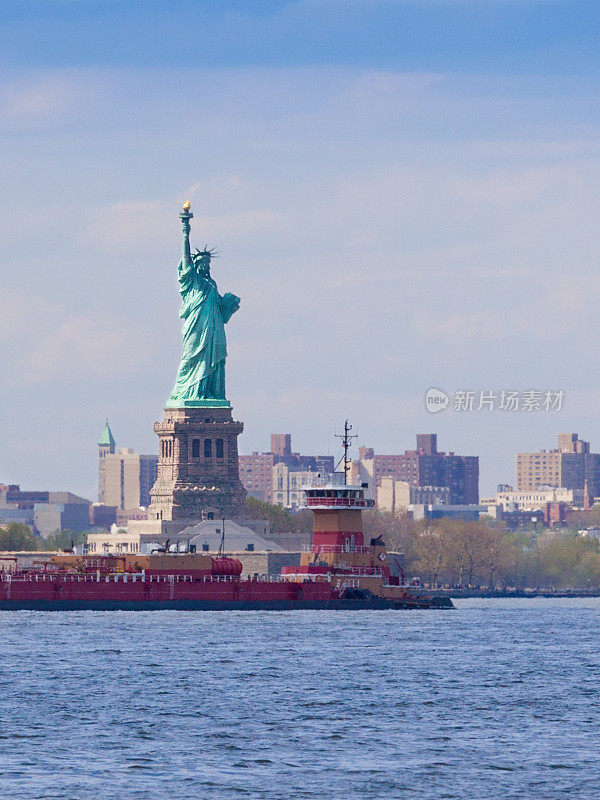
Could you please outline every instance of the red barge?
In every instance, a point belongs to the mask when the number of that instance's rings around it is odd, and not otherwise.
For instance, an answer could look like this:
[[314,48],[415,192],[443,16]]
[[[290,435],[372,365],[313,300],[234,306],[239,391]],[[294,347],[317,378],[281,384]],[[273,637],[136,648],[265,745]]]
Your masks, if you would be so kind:
[[302,556],[300,566],[284,568],[283,574],[276,578],[241,578],[242,564],[238,559],[204,554],[159,552],[144,556],[132,554],[99,557],[67,554],[55,555],[50,563],[26,569],[0,572],[0,610],[151,610],[168,609],[191,610],[398,609],[452,608],[449,598],[428,596],[421,590],[402,585],[402,578],[392,577],[385,545],[379,538],[365,546],[362,527],[362,510],[371,504],[360,486],[320,486],[306,489],[307,504],[314,512],[313,546]]

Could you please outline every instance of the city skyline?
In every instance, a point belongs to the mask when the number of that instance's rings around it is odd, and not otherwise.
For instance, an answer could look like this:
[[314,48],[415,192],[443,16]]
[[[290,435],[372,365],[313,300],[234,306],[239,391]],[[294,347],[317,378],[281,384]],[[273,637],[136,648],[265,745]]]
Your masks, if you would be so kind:
[[[334,451],[333,435],[348,416],[363,443],[381,452],[404,452],[418,430],[435,430],[448,448],[481,455],[481,492],[513,477],[515,452],[536,450],[560,431],[577,430],[590,441],[600,441],[600,385],[592,369],[599,332],[596,206],[599,169],[597,77],[600,59],[592,36],[600,11],[588,3],[523,2],[377,3],[333,2],[182,4],[177,19],[168,20],[160,3],[145,4],[144,36],[134,35],[132,4],[115,2],[109,12],[89,3],[5,3],[0,31],[4,60],[0,90],[3,143],[2,244],[3,390],[10,425],[4,428],[0,453],[0,480],[25,486],[53,486],[88,496],[96,483],[92,443],[106,414],[118,428],[120,441],[143,453],[157,452],[151,423],[160,417],[179,356],[178,297],[174,274],[179,252],[176,210],[189,198],[196,213],[193,245],[218,246],[215,272],[222,285],[235,286],[244,301],[229,330],[228,395],[245,426],[240,452],[260,451],[271,430],[291,430],[302,452]],[[564,390],[564,409],[557,414],[441,413],[432,418],[425,410],[424,395],[430,386],[446,390]],[[333,370],[330,363],[351,348],[351,368]]]
[[[281,459],[294,471],[317,472],[324,469],[326,475],[342,474],[343,468],[343,455],[335,454],[310,455],[302,454],[299,449],[291,447],[292,433],[270,433],[271,448],[267,450],[267,441],[264,447],[250,453],[240,452],[240,477],[248,489],[248,493],[260,499],[272,501],[263,496],[263,492],[252,492],[259,486],[247,484],[242,474],[252,462],[275,454],[279,456],[287,454],[290,458]],[[594,454],[592,443],[579,440],[577,432],[562,432],[557,434],[558,443],[545,442],[534,451],[520,451],[513,454],[513,473],[505,482],[499,481],[490,489],[479,487],[478,498],[487,497],[503,490],[522,490],[521,481],[521,460],[525,455],[534,457],[544,454],[550,456],[568,452],[575,452],[572,441],[584,447],[580,452],[590,454],[590,458],[597,460],[600,456]],[[415,454],[431,452],[430,440],[433,440],[433,452],[463,459],[465,455],[460,455],[455,448],[436,450],[438,433],[416,433],[417,447],[407,447],[403,451],[393,452],[389,450],[377,451],[377,457],[384,460],[389,467],[379,466],[374,486],[380,476],[387,476],[398,480],[396,461]],[[111,452],[116,460],[124,455],[140,459],[158,458],[158,456],[138,454],[130,447],[117,445],[107,418],[99,440],[96,445],[96,459],[100,449],[100,462]],[[350,475],[363,458],[372,458],[375,448],[365,444],[350,442],[349,465],[351,469]],[[545,487],[570,487],[571,483],[560,480],[554,481],[549,479],[532,483],[524,488],[528,491],[536,491]],[[96,487],[85,496],[93,503],[101,501],[102,489],[96,472]],[[429,477],[416,482],[415,486],[430,486],[440,482]],[[473,453],[466,459],[478,462],[476,481],[479,483],[479,465],[481,454]],[[269,461],[267,482],[270,488],[272,479],[271,469],[278,459]],[[51,482],[44,485],[43,491],[57,491]],[[596,477],[593,477],[590,492],[595,497]],[[35,491],[41,487],[24,486],[24,490]],[[333,434],[333,439],[340,439],[339,434]],[[583,489],[583,478],[581,478],[579,488]],[[107,437],[110,437],[111,443],[109,448]],[[361,482],[353,479],[349,482],[356,483]],[[476,502],[473,497],[468,502]],[[442,480],[441,485],[448,485]],[[394,460],[393,465],[388,459]]]

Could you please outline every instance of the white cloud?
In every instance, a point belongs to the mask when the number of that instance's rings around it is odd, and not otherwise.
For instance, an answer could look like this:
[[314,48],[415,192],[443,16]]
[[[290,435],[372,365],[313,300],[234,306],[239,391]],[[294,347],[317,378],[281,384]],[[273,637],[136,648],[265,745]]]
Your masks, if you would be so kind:
[[66,309],[36,297],[0,292],[0,316],[3,322],[0,339],[4,341],[3,358],[3,379],[7,387],[17,384],[34,386],[55,382],[75,384],[83,380],[102,380],[108,374],[115,378],[132,375],[142,366],[149,366],[153,349],[156,345],[150,326],[135,326],[113,315],[90,311],[87,316],[69,314]]
[[143,347],[143,338],[130,331],[125,331],[116,319],[97,320],[78,317],[66,320],[44,334],[24,356],[20,365],[23,376],[30,383],[42,383],[60,376],[74,380],[97,377],[109,373],[122,376],[133,370],[134,366],[150,361],[148,347]]
[[113,203],[107,206],[87,207],[79,234],[84,245],[106,252],[115,251],[119,248],[129,248],[140,245],[149,239],[156,240],[167,238],[172,231],[172,211],[175,204],[160,200],[143,201],[142,200]]
[[82,100],[81,83],[70,74],[58,73],[46,73],[38,74],[32,72],[25,76],[0,83],[0,117],[13,126],[39,129],[62,120],[76,111],[78,102]]

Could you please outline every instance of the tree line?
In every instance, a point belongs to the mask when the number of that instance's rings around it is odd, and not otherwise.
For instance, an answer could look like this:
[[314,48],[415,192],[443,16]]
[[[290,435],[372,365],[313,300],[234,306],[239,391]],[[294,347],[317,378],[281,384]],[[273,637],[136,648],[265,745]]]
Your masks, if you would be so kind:
[[553,588],[600,589],[600,541],[580,536],[574,530],[562,529],[547,531],[536,529],[515,533],[494,520],[472,522],[448,519],[413,521],[408,514],[393,515],[372,510],[365,514],[365,530],[370,535],[382,535],[389,549],[405,553],[408,576],[418,575],[428,584],[434,586],[464,586],[492,588]]

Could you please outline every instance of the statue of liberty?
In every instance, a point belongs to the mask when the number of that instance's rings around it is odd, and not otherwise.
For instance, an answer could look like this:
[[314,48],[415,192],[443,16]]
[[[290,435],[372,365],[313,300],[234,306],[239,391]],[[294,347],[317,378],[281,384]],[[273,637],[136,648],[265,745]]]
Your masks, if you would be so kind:
[[188,201],[180,214],[183,231],[183,250],[178,269],[179,288],[182,298],[180,316],[183,320],[182,334],[183,342],[183,352],[174,388],[167,403],[167,408],[229,406],[225,393],[225,362],[227,353],[226,346],[225,325],[239,307],[240,298],[230,293],[220,296],[215,280],[210,275],[211,252],[207,249],[191,253],[189,238],[191,213]]

